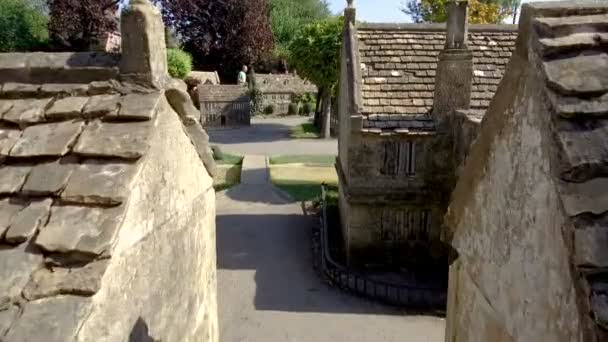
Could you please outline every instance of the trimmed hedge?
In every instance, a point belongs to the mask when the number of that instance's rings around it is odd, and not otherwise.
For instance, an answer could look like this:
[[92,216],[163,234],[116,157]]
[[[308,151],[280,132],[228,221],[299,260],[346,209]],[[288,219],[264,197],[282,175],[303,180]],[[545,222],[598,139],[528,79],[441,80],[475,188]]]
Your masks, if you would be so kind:
[[192,56],[186,52],[179,49],[174,48],[167,50],[167,57],[169,73],[172,77],[180,79],[184,79],[189,76],[192,70]]

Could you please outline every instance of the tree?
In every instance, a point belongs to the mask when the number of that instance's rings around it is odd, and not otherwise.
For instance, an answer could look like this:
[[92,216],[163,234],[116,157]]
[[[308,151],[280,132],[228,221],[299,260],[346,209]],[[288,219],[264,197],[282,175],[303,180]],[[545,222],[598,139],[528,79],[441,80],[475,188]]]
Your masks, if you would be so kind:
[[195,64],[200,67],[217,69],[222,77],[235,81],[237,72],[243,64],[255,63],[270,53],[273,47],[273,38],[268,15],[268,6],[266,0],[155,0],[160,6],[165,22],[181,39],[184,49],[193,55]]
[[269,6],[271,25],[275,42],[275,46],[274,57],[277,58],[281,68],[286,71],[290,70],[287,64],[288,54],[288,48],[289,44],[300,28],[313,22],[330,17],[329,4],[324,0],[270,0]]
[[[469,22],[475,24],[498,24],[513,13],[513,2],[519,2],[519,0],[469,0]],[[447,21],[447,4],[452,0],[405,0],[401,11],[410,16],[414,22],[419,23],[444,22]]]
[[82,51],[88,51],[98,44],[105,34],[114,31],[118,28],[118,24],[117,13],[120,0],[48,0],[50,15],[49,29],[51,38],[55,48],[59,50]]
[[276,46],[279,48],[286,49],[293,38],[301,27],[307,24],[330,17],[329,7],[327,2],[323,0],[270,0],[269,5],[271,24]]
[[0,0],[0,52],[21,51],[29,51],[38,49],[44,46],[48,39],[48,31],[46,27],[48,19],[42,12],[24,0]]
[[289,46],[289,60],[292,66],[297,69],[299,74],[313,83],[319,88],[319,96],[322,100],[323,108],[321,117],[322,121],[322,135],[327,139],[330,135],[330,125],[331,97],[338,80],[340,51],[341,46],[342,18],[332,18],[304,26],[297,34]]

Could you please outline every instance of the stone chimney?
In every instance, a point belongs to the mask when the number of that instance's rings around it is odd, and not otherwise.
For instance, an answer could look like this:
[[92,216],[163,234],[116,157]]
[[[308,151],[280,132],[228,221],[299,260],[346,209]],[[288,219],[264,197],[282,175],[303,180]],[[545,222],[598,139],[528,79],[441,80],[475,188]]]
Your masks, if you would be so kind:
[[354,0],[347,0],[347,6],[344,11],[344,17],[346,22],[350,22],[354,24],[356,20],[356,10],[354,4]]
[[157,88],[162,88],[168,78],[168,72],[164,24],[160,11],[147,0],[132,0],[128,8],[124,10],[121,17],[122,55],[120,67],[121,78]]
[[433,114],[438,124],[439,129],[445,129],[451,115],[458,109],[469,109],[470,105],[473,71],[473,61],[472,53],[467,46],[468,35],[467,10],[468,1],[454,0],[448,3],[448,19],[446,27],[446,41],[444,50],[440,53],[436,73]]

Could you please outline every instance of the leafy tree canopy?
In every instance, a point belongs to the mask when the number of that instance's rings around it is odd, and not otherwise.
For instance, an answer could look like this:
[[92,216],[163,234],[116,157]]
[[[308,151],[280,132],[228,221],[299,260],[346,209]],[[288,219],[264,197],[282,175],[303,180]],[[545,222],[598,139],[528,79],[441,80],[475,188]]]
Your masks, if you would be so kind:
[[[506,18],[514,14],[519,5],[520,0],[469,0],[469,22],[475,24],[496,24],[500,23]],[[402,11],[411,17],[414,22],[420,23],[443,22],[447,21],[447,5],[451,0],[408,0],[404,2]]]
[[320,88],[330,89],[337,83],[339,70],[339,63],[341,43],[341,35],[343,24],[343,19],[341,18],[331,18],[318,22],[306,25],[302,27],[290,44],[289,47],[289,59],[290,63],[298,72],[302,76],[308,79]]
[[75,51],[87,51],[99,43],[99,39],[103,37],[104,34],[115,31],[118,27],[117,11],[119,6],[120,0],[48,0],[48,5],[50,13],[49,29],[52,41],[56,49]]
[[195,65],[216,69],[224,78],[235,79],[238,72],[243,64],[255,63],[271,52],[273,45],[273,38],[268,13],[268,5],[266,0],[155,0],[160,6],[166,24],[179,36],[185,50],[193,54]]
[[270,0],[269,5],[271,24],[276,46],[280,52],[285,52],[289,44],[296,34],[299,29],[304,26],[318,20],[324,19],[330,16],[329,6],[326,0]]
[[0,0],[0,51],[2,52],[35,50],[43,47],[48,39],[47,23],[48,19],[42,11],[26,0]]

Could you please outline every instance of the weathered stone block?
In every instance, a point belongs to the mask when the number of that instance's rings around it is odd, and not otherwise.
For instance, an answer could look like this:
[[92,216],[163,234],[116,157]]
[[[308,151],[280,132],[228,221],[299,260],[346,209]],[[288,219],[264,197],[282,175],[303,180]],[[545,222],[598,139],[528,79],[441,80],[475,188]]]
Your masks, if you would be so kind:
[[608,247],[608,227],[592,227],[590,228],[576,229],[574,233],[574,238],[576,261],[579,266],[608,267]]
[[567,215],[574,216],[585,213],[590,213],[598,215],[608,211],[608,178],[596,178],[584,183],[562,183],[561,190],[561,196]]
[[168,77],[168,73],[164,27],[160,11],[156,8],[148,1],[141,0],[137,0],[132,2],[128,8],[121,14],[122,50],[122,57],[120,67],[121,76],[133,78],[145,82],[158,88],[162,86]]
[[54,96],[59,95],[66,96],[64,95],[75,96],[86,96],[89,89],[89,84],[75,83],[46,83],[48,84],[43,84],[39,92],[41,94],[44,96]]
[[155,113],[161,96],[160,93],[153,93],[149,94],[132,94],[124,96],[120,99],[120,109],[117,116],[112,115],[104,117],[105,119],[132,120],[139,120],[143,121],[152,119]]
[[75,166],[76,165],[67,160],[60,160],[55,162],[40,164],[33,167],[23,187],[22,192],[29,195],[38,196],[56,195],[64,188]]
[[87,97],[67,97],[65,98],[56,100],[48,110],[46,111],[45,116],[47,120],[51,121],[80,118],[82,110],[84,106],[89,100]]
[[22,187],[31,168],[26,166],[5,166],[0,169],[0,194],[13,194],[19,192]]
[[33,254],[29,251],[25,251],[27,246],[25,244],[17,248],[7,249],[0,249],[0,309],[4,308],[7,304],[16,300],[20,295],[22,290],[28,281],[31,273],[41,265],[43,260],[42,256],[37,254]]
[[601,94],[608,91],[608,55],[604,54],[597,54],[599,55],[582,56],[560,59],[544,62],[544,66],[548,79],[549,85],[556,91],[563,95],[568,95]]
[[39,341],[58,342],[72,341],[76,335],[82,322],[86,317],[90,309],[91,304],[91,300],[88,298],[73,296],[60,296],[52,298],[39,300],[28,303],[24,308],[21,316],[10,329],[8,333],[2,340],[8,342]]
[[26,241],[36,234],[40,226],[46,222],[50,213],[50,208],[53,202],[52,198],[40,201],[31,202],[28,206],[12,217],[10,227],[6,233],[5,240],[12,244],[18,244]]
[[12,324],[16,319],[19,312],[19,308],[15,305],[11,305],[6,308],[0,310],[0,336],[4,336]]
[[115,94],[113,95],[99,95],[90,97],[89,102],[85,106],[83,110],[83,114],[85,118],[93,118],[100,117],[106,115],[115,115],[118,110],[118,101],[120,96]]
[[46,108],[52,100],[50,99],[26,99],[22,100],[15,100],[11,109],[4,114],[2,118],[3,120],[17,124],[22,125],[32,124],[44,121],[44,115]]
[[110,246],[114,239],[116,230],[122,221],[124,207],[105,209],[88,207],[70,206],[58,206],[52,207],[50,221],[40,232],[35,241],[36,245],[46,251],[63,253],[74,252],[86,255],[100,255],[105,252],[109,252]]
[[82,267],[68,268],[54,268],[50,270],[46,268],[41,268],[33,273],[29,281],[23,290],[23,296],[30,301],[42,298],[56,296],[62,294],[67,295],[92,296],[100,289],[102,278],[106,270],[108,264],[108,260],[101,260],[92,262]]
[[4,157],[8,156],[10,151],[21,136],[22,132],[21,130],[5,128],[0,128],[0,162]]
[[65,189],[61,195],[61,200],[66,203],[70,203],[91,204],[113,206],[123,203],[128,197],[131,183],[138,169],[138,165],[134,164],[116,163],[109,163],[104,161],[88,160],[81,165],[75,168]]
[[12,220],[13,216],[15,215],[24,208],[26,204],[12,200],[9,198],[0,200],[0,240],[2,240],[5,233],[8,229]]
[[139,158],[144,154],[148,147],[147,141],[151,130],[153,126],[152,122],[128,123],[103,123],[98,121],[94,121],[88,125],[80,137],[78,142],[74,148],[74,153],[82,156],[91,157],[113,157],[133,160]]
[[84,127],[85,123],[81,121],[64,122],[38,125],[26,128],[21,137],[10,152],[10,156],[15,157],[38,157],[49,156],[60,157],[67,154]]

